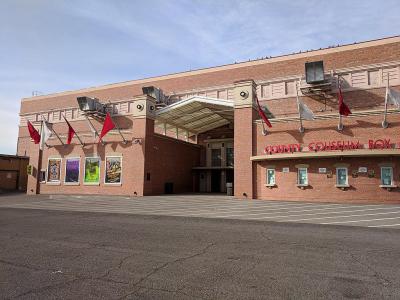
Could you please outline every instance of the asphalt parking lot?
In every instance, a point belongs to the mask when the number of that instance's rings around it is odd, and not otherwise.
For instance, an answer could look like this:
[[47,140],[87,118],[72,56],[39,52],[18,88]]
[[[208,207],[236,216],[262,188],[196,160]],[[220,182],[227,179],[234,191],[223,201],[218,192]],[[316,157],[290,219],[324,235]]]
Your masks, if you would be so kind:
[[0,210],[0,299],[334,299],[400,299],[400,231],[392,228],[372,228],[349,226],[329,226],[313,224],[204,218],[83,212],[56,210],[2,208]]
[[294,202],[255,200],[239,200],[231,197],[218,195],[171,195],[140,197],[104,196],[41,195],[30,197],[23,195],[16,195],[0,198],[0,207],[38,209],[70,211],[115,213],[147,215],[190,217],[246,220],[302,223],[372,227],[393,228],[400,228],[400,204],[347,204]]

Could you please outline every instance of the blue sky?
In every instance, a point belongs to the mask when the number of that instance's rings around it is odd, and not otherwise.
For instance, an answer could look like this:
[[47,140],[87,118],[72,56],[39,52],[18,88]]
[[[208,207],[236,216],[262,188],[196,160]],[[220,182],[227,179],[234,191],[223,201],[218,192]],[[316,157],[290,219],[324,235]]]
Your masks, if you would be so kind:
[[32,95],[32,91],[39,91],[43,94],[141,78],[265,57],[340,44],[350,43],[400,34],[400,0],[375,1],[339,0],[335,1],[289,0],[274,1],[180,0],[115,1],[89,0],[0,0],[0,111],[0,153],[15,154],[16,148],[20,99]]

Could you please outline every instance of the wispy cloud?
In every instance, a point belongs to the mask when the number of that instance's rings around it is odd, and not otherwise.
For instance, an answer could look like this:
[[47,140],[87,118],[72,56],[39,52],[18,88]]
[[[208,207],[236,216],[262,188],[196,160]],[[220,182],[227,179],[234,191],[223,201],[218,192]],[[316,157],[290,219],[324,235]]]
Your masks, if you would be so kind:
[[268,0],[176,0],[172,1],[156,0],[143,1],[67,0],[54,1],[46,0],[2,0],[0,4],[0,90],[1,115],[0,128],[10,128],[5,132],[0,133],[0,153],[16,153],[17,127],[20,98],[30,96],[33,90],[49,93],[205,67],[329,46],[399,34],[400,22],[398,15],[400,4],[399,0],[371,1],[352,0],[329,1],[306,0],[292,1]]

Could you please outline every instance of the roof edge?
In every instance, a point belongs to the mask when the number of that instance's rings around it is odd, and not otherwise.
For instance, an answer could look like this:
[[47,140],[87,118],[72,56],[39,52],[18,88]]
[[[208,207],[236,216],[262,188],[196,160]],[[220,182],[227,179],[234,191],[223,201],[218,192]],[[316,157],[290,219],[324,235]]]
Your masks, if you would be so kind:
[[293,53],[280,55],[271,58],[263,59],[258,59],[244,62],[234,63],[210,67],[202,68],[194,70],[179,72],[156,76],[108,84],[73,90],[66,91],[31,97],[22,98],[22,102],[25,102],[73,94],[120,87],[143,83],[149,83],[155,81],[176,78],[226,70],[257,65],[279,62],[280,61],[296,59],[308,56],[314,56],[350,50],[400,42],[400,35],[381,38],[332,47],[321,48],[317,50],[301,51],[297,53]]

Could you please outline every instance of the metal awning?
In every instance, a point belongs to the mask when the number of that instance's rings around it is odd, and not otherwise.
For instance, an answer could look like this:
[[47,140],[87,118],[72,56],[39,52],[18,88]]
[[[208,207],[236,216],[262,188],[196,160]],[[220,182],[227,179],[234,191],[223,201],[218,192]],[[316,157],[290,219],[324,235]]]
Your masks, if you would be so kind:
[[190,98],[182,100],[161,109],[156,112],[156,126],[164,126],[165,130],[170,130],[174,128],[178,130],[183,130],[193,134],[197,134],[211,130],[233,122],[233,115],[234,109],[232,101],[199,96],[195,96]]

